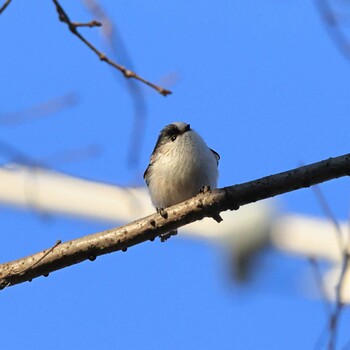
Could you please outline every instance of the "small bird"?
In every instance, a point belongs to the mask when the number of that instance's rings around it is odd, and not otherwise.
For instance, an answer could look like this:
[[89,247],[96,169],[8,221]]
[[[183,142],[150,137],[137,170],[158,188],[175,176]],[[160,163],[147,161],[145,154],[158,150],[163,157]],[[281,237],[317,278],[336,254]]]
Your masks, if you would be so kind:
[[[161,131],[152,154],[150,158],[150,162],[143,176],[147,185],[153,205],[156,207],[157,212],[166,218],[166,212],[164,208],[177,204],[194,196],[201,191],[209,188],[213,189],[217,187],[218,169],[218,165],[220,157],[218,153],[208,147],[202,138],[198,133],[191,129],[190,125],[183,122],[175,122],[164,127]],[[171,236],[177,234],[177,230],[159,236],[163,242]]]

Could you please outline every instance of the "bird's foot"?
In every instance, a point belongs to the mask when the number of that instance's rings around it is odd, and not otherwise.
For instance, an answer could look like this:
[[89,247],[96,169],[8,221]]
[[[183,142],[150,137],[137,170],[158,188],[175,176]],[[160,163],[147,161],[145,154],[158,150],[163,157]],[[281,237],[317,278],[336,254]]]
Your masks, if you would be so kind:
[[206,193],[210,191],[210,186],[207,185],[203,185],[200,190],[199,193]]
[[177,230],[173,230],[175,231],[171,231],[163,234],[160,234],[160,241],[163,242],[164,242],[170,238],[171,238],[171,236],[177,235]]
[[[215,221],[219,223],[223,220],[219,213],[216,213],[210,216],[215,220]],[[200,190],[199,193],[203,193],[204,194],[209,192],[210,190],[210,186],[204,185],[203,185]]]
[[159,213],[164,219],[167,219],[168,215],[167,211],[163,208],[158,208],[157,206],[156,210],[158,214]]

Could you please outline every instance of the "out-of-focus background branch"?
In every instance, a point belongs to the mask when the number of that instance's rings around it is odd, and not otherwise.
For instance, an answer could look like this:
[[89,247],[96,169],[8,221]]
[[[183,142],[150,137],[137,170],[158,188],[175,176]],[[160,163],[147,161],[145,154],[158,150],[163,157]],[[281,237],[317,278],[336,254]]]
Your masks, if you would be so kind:
[[9,4],[10,4],[11,0],[6,0],[2,6],[0,8],[0,14],[6,9]]
[[[136,244],[143,243],[149,240],[153,241],[156,237],[169,231],[206,218],[214,218],[217,223],[222,222],[221,212],[232,210],[238,210],[242,206],[266,199],[347,175],[350,171],[350,154],[343,156],[323,161],[259,179],[246,183],[202,193],[197,196],[170,208],[165,208],[166,216],[156,213],[123,226],[62,243],[61,239],[53,248],[0,265],[0,289],[31,280],[40,276],[47,276],[52,272],[88,260],[95,260],[97,256],[121,250],[125,251]],[[69,199],[67,195],[61,198],[61,206],[57,208],[56,203],[57,192],[51,190],[49,197],[40,206],[45,210],[45,203],[54,210],[59,208],[69,214],[74,210],[79,213],[93,212],[93,208],[88,206],[81,210],[79,203],[69,208]],[[332,323],[334,330],[341,310],[341,284],[347,268],[347,259],[343,263],[342,274],[336,292],[337,304]],[[4,191],[0,195],[4,200],[11,197],[14,203],[18,203],[23,194],[13,195],[13,191]],[[127,201],[117,196],[123,197],[126,193],[120,190],[115,192],[115,202],[119,201],[122,205]],[[13,187],[14,178],[5,174],[4,182]],[[52,187],[48,186],[40,191],[47,194]],[[74,185],[78,185],[82,181],[76,180]],[[87,186],[94,189],[94,183]],[[54,180],[59,177],[51,176]],[[212,226],[212,230],[219,228]],[[348,256],[345,250],[344,255]],[[103,185],[98,187],[103,189]],[[86,188],[84,193],[88,192]]]

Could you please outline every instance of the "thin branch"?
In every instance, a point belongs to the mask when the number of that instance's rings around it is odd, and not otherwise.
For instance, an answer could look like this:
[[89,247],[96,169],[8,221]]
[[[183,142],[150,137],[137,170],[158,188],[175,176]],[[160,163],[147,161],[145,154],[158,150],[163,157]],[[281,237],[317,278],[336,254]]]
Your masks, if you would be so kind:
[[44,117],[55,114],[65,109],[72,107],[78,103],[78,96],[74,93],[67,93],[62,96],[58,96],[54,98],[40,103],[19,111],[13,112],[0,112],[0,125],[7,126],[16,126],[23,123],[28,122]]
[[91,28],[94,27],[98,27],[102,26],[102,23],[96,20],[92,20],[92,21],[85,23],[76,22],[72,22],[72,25],[76,27],[87,27]]
[[[130,168],[133,168],[139,165],[141,151],[145,133],[146,120],[148,116],[147,107],[143,90],[137,82],[132,80],[128,80],[126,85],[128,90],[129,95],[132,101],[134,115],[130,138],[130,144],[128,148],[128,152],[127,161]],[[98,19],[103,24],[102,29],[102,34],[105,41],[112,52],[112,55],[117,58],[119,62],[133,70],[134,65],[130,55],[129,54],[123,38],[120,34],[117,27],[110,17],[97,0],[82,0],[84,5],[88,9],[92,16]]]
[[335,309],[333,313],[330,318],[329,323],[330,336],[328,346],[328,350],[332,350],[336,349],[336,345],[338,330],[338,326],[344,304],[342,300],[342,289],[346,273],[348,268],[349,260],[350,256],[348,252],[344,252],[342,264],[341,272],[338,283],[336,287],[336,294]]
[[[349,256],[348,248],[349,242],[345,243],[340,226],[320,187],[316,185],[312,187],[320,205],[324,213],[329,219],[333,223],[340,252],[342,265],[339,280],[336,286],[335,295],[335,300],[334,309],[332,312],[328,312],[329,316],[328,323],[329,336],[328,345],[328,350],[332,350],[336,349],[336,345],[339,323],[343,307],[342,296],[342,288],[346,273],[348,268]],[[317,274],[316,278],[320,281],[318,282],[320,290],[322,290],[322,294],[324,294],[324,290],[323,285],[322,278],[317,268],[316,262],[315,260],[311,261],[315,268],[315,274]]]
[[77,149],[72,149],[66,150],[52,154],[41,159],[47,164],[52,166],[56,166],[69,163],[74,163],[83,161],[87,159],[96,158],[102,155],[102,149],[99,145],[95,144],[91,144]]
[[278,174],[269,176],[253,181],[198,194],[197,196],[179,204],[166,209],[168,215],[166,219],[157,213],[133,222],[127,225],[66,242],[58,246],[34,267],[24,273],[20,273],[42,256],[42,252],[14,261],[6,263],[0,265],[0,288],[21,283],[83,261],[88,259],[93,260],[98,256],[120,250],[124,251],[134,245],[153,239],[161,234],[165,233],[206,217],[212,217],[225,210],[238,210],[240,206],[313,185],[350,174],[350,153],[336,158],[333,158]]
[[[342,260],[342,265],[341,272],[338,283],[336,287],[335,296],[335,301],[334,310],[331,312],[329,312],[329,319],[328,324],[329,334],[328,349],[332,350],[336,349],[336,345],[339,323],[343,307],[342,298],[342,288],[345,276],[348,268],[349,256],[348,249],[348,245],[345,244],[340,226],[321,189],[319,186],[313,186],[313,189],[316,196],[324,213],[330,220],[333,224],[335,231],[338,244]],[[322,277],[319,275],[318,279],[323,289]],[[317,263],[314,261],[315,265]]]
[[317,8],[328,32],[331,38],[339,50],[347,60],[350,60],[350,45],[348,39],[340,28],[336,17],[333,12],[331,7],[329,4],[328,0],[314,0]]
[[[330,220],[333,224],[335,231],[338,244],[342,260],[341,274],[340,275],[339,280],[336,286],[335,295],[335,301],[334,310],[331,312],[329,312],[329,320],[328,324],[329,334],[328,349],[332,350],[336,349],[336,345],[339,323],[343,307],[342,296],[342,288],[344,280],[348,267],[349,258],[348,247],[345,243],[340,226],[320,187],[321,186],[313,186],[313,189],[316,196],[324,213]],[[323,288],[322,277],[319,275],[320,282]]]
[[164,96],[171,94],[171,91],[167,90],[148,81],[138,75],[134,72],[115,62],[108,58],[105,54],[101,52],[86,39],[77,31],[77,27],[71,21],[67,14],[57,0],[52,0],[55,4],[58,15],[61,22],[66,23],[70,31],[75,35],[86,45],[99,57],[101,61],[103,61],[117,69],[127,78],[133,78],[140,81],[154,89]]
[[101,5],[96,1],[98,0],[82,0],[82,1],[84,5],[92,15],[98,19],[102,24],[102,33],[108,43],[112,46],[113,46],[113,24],[110,18],[103,9]]
[[317,260],[313,257],[309,257],[308,260],[310,263],[314,273],[315,279],[320,295],[323,305],[326,316],[329,317],[331,314],[331,310],[330,305],[328,302],[327,296],[320,269],[320,267]]
[[[143,90],[137,82],[128,79],[127,86],[129,95],[132,101],[134,115],[130,138],[130,144],[128,148],[127,162],[129,167],[133,168],[139,165],[141,151],[145,133],[146,120],[148,116],[147,107]],[[118,30],[117,26],[113,22],[101,5],[97,0],[82,0],[85,6],[91,14],[103,23],[102,31],[103,37],[111,50],[113,56],[118,58],[118,61],[132,69],[134,65],[130,55],[129,54],[123,38]]]
[[39,167],[44,168],[50,168],[48,165],[40,161],[35,160],[35,159],[28,156],[23,152],[15,147],[4,141],[0,139],[0,155],[2,154],[9,158],[11,162],[16,162],[27,165],[33,168]]
[[321,332],[316,341],[313,349],[316,350],[320,350],[324,349],[324,344],[326,343],[328,336],[328,320],[326,321],[324,325]]
[[10,4],[11,0],[6,0],[4,4],[0,7],[0,16],[5,9],[6,9],[9,4]]
[[334,227],[337,240],[340,252],[343,255],[346,250],[344,243],[340,226],[335,216],[324,195],[320,187],[318,186],[317,186],[312,187],[312,188],[317,198],[321,208],[324,214],[332,223]]

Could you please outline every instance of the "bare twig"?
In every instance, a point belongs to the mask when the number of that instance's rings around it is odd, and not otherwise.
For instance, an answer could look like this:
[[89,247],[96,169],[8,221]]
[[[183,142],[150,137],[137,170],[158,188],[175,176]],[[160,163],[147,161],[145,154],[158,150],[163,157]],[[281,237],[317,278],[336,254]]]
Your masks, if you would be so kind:
[[10,4],[11,0],[6,0],[4,4],[0,7],[0,16],[5,9],[6,9],[9,4]]
[[72,25],[76,27],[87,27],[91,28],[94,27],[98,27],[102,26],[102,23],[96,20],[92,20],[92,21],[85,23],[76,22],[72,22]]
[[64,95],[56,97],[52,99],[38,104],[26,109],[15,112],[0,113],[0,125],[9,126],[13,126],[44,117],[57,113],[65,109],[73,106],[77,104],[78,100],[78,96],[74,93],[68,93]]
[[330,336],[328,346],[328,350],[332,350],[336,349],[336,343],[337,339],[338,329],[339,322],[344,305],[342,298],[342,289],[344,280],[348,267],[350,255],[346,250],[343,256],[341,272],[338,283],[336,287],[336,294],[335,309],[333,313],[330,318],[329,323]]
[[[345,275],[348,267],[349,258],[348,247],[345,243],[343,238],[341,229],[339,224],[324,195],[319,186],[313,186],[313,190],[324,213],[329,219],[333,223],[339,248],[342,261],[342,265],[341,272],[337,286],[336,286],[334,310],[331,312],[329,312],[329,319],[328,328],[330,333],[328,345],[328,350],[334,350],[336,347],[337,334],[339,322],[343,306],[341,293]],[[320,283],[322,283],[322,279],[320,275]]]
[[0,139],[0,154],[6,155],[11,161],[13,161],[30,166],[31,167],[36,167],[49,168],[47,165],[28,156],[23,152],[17,148],[4,141]]
[[[137,166],[139,162],[145,131],[147,116],[147,107],[145,99],[144,92],[139,84],[132,80],[126,80],[127,88],[133,105],[134,115],[130,139],[130,145],[128,148],[128,164],[131,168]],[[92,15],[102,22],[102,33],[106,43],[111,50],[114,57],[117,57],[119,62],[133,70],[134,70],[134,66],[123,39],[116,26],[97,0],[83,0],[83,3]]]
[[328,335],[328,318],[326,323],[325,321],[325,323],[320,334],[317,339],[315,343],[314,350],[319,350],[324,349],[324,345],[327,341]]
[[324,195],[320,187],[318,186],[313,186],[312,188],[317,198],[321,208],[325,215],[332,223],[334,227],[337,241],[339,246],[340,254],[343,254],[345,248],[341,230],[338,222]]
[[109,17],[98,2],[97,0],[82,0],[82,1],[85,6],[93,16],[97,18],[102,24],[102,28],[103,35],[112,47],[113,39],[113,25],[111,20]]
[[56,166],[62,164],[80,162],[87,159],[96,158],[102,154],[102,150],[100,146],[96,144],[91,144],[84,147],[77,149],[71,149],[52,154],[44,158],[42,158],[46,164],[51,164],[49,165]]
[[98,256],[120,250],[125,250],[132,246],[148,240],[152,240],[163,233],[171,231],[187,224],[219,213],[228,210],[236,210],[243,205],[316,184],[350,174],[350,154],[333,158],[278,174],[269,176],[253,181],[200,194],[184,202],[166,209],[168,215],[166,219],[157,213],[121,227],[90,235],[61,244],[34,267],[22,274],[18,274],[44,254],[38,253],[28,257],[0,265],[0,288],[4,288],[8,283],[12,285],[24,282],[40,276],[89,259],[93,260]]
[[331,7],[329,4],[328,0],[315,0],[315,3],[318,10],[328,32],[331,38],[339,50],[347,60],[350,60],[350,46],[349,42],[347,38],[339,26],[337,19],[333,12]]
[[58,15],[61,22],[66,23],[70,31],[75,35],[86,45],[99,57],[101,61],[103,61],[117,69],[127,78],[133,78],[140,81],[154,89],[164,96],[171,94],[171,91],[168,90],[154,84],[146,80],[134,72],[115,62],[108,58],[105,54],[101,52],[86,39],[77,31],[77,27],[70,20],[67,14],[57,0],[52,0],[55,4]]
[[317,261],[314,257],[310,257],[308,260],[310,263],[314,273],[315,279],[320,295],[324,309],[326,315],[328,318],[331,314],[331,310],[326,293],[319,265]]

